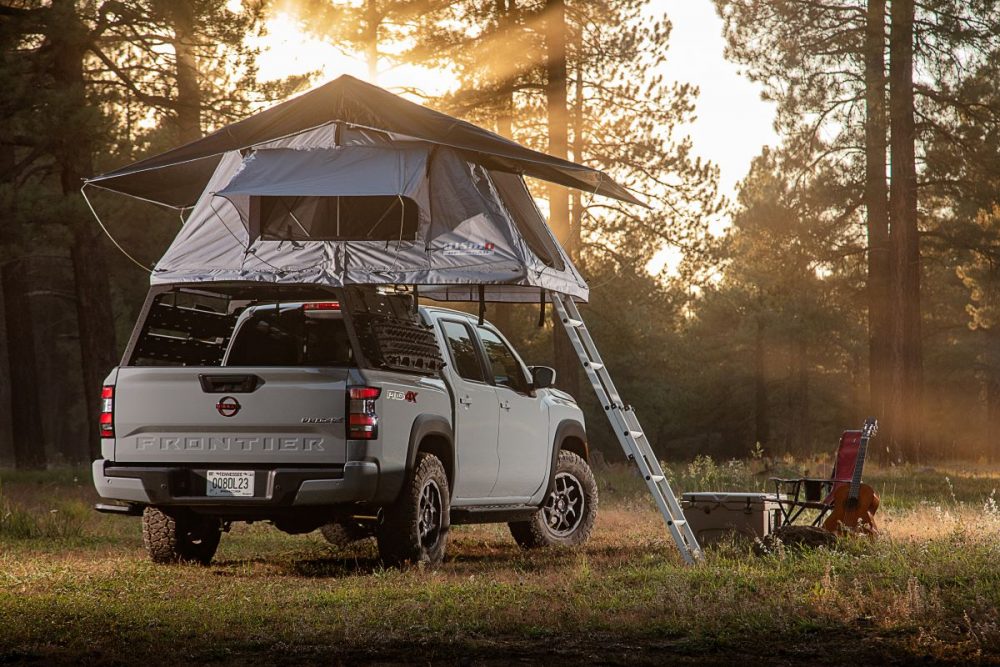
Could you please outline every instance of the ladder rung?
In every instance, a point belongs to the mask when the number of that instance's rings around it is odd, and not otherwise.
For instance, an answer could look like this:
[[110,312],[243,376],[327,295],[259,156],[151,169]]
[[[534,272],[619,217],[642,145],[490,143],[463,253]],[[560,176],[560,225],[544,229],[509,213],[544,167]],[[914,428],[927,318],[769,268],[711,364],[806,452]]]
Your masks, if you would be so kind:
[[628,432],[630,437],[634,438],[638,438],[644,436],[644,435],[643,431],[639,430],[631,430]]
[[682,527],[687,525],[687,521],[683,519],[679,519],[675,520],[671,520],[670,523],[671,525]]
[[589,362],[591,367],[595,370],[599,370],[604,368],[605,367],[603,363],[590,361],[592,362]]
[[571,327],[576,328],[580,328],[584,326],[584,322],[583,321],[570,318],[566,318],[564,321],[565,325]]
[[653,475],[649,478],[655,483],[658,483],[664,480],[666,476],[662,475]]

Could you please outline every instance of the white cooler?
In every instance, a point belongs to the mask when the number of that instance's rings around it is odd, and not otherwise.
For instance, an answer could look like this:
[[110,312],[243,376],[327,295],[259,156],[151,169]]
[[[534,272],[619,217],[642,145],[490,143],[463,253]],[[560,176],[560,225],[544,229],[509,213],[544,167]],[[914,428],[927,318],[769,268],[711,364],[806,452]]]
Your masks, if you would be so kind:
[[682,494],[682,510],[700,545],[704,546],[737,535],[751,540],[763,538],[781,526],[782,516],[778,502],[779,498],[776,494],[757,493],[701,492],[691,492]]

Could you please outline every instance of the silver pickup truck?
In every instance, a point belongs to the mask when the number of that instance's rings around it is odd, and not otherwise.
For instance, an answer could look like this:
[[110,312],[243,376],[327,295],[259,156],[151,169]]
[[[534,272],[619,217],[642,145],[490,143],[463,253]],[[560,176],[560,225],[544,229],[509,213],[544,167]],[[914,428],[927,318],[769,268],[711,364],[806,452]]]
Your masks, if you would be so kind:
[[102,390],[102,458],[93,463],[93,479],[105,512],[142,515],[144,545],[155,562],[211,562],[223,532],[235,521],[270,521],[280,530],[298,534],[320,529],[331,542],[375,536],[382,559],[389,563],[442,561],[450,524],[507,522],[516,541],[526,548],[548,545],[577,545],[588,539],[597,513],[597,489],[590,468],[582,413],[571,396],[552,387],[555,371],[546,367],[527,367],[496,327],[469,314],[439,308],[413,307],[413,296],[356,289],[330,291],[336,299],[258,298],[239,289],[217,291],[175,286],[151,291],[120,366],[111,371]]

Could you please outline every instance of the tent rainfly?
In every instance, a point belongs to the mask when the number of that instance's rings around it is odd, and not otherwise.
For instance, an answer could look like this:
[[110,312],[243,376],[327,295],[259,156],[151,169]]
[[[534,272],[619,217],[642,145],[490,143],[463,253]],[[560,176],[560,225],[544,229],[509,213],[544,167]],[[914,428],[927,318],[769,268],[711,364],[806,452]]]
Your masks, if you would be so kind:
[[540,290],[552,290],[586,302],[589,288],[553,236],[524,184],[525,175],[640,204],[629,192],[600,171],[540,153],[468,123],[412,103],[375,86],[344,76],[311,91],[223,128],[205,138],[86,181],[85,186],[102,188],[190,212],[182,229],[153,270],[151,284],[257,282],[273,284],[368,285],[417,284],[425,295],[442,300],[475,301],[483,294],[490,301],[538,301]]

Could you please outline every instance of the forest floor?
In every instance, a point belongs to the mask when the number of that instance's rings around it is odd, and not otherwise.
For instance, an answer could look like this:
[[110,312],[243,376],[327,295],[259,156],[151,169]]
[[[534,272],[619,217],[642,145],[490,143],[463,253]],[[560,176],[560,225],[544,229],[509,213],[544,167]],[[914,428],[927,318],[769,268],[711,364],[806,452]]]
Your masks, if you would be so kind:
[[[0,472],[0,664],[258,664],[507,664],[512,663],[691,664],[1000,663],[1000,508],[994,500],[1000,470],[959,466],[870,470],[867,479],[882,496],[881,539],[842,539],[836,548],[800,551],[782,548],[757,556],[750,546],[733,543],[709,549],[705,565],[683,566],[639,480],[623,466],[600,469],[601,509],[594,536],[583,549],[524,552],[515,545],[504,526],[461,526],[452,530],[445,564],[434,568],[387,569],[380,566],[371,540],[338,551],[317,535],[288,536],[266,525],[238,525],[224,538],[212,566],[155,566],[143,556],[139,519],[100,515],[89,509],[95,499],[87,471]],[[740,490],[763,488],[768,473],[761,462],[717,464],[704,460],[672,469],[675,483],[683,489]]]

